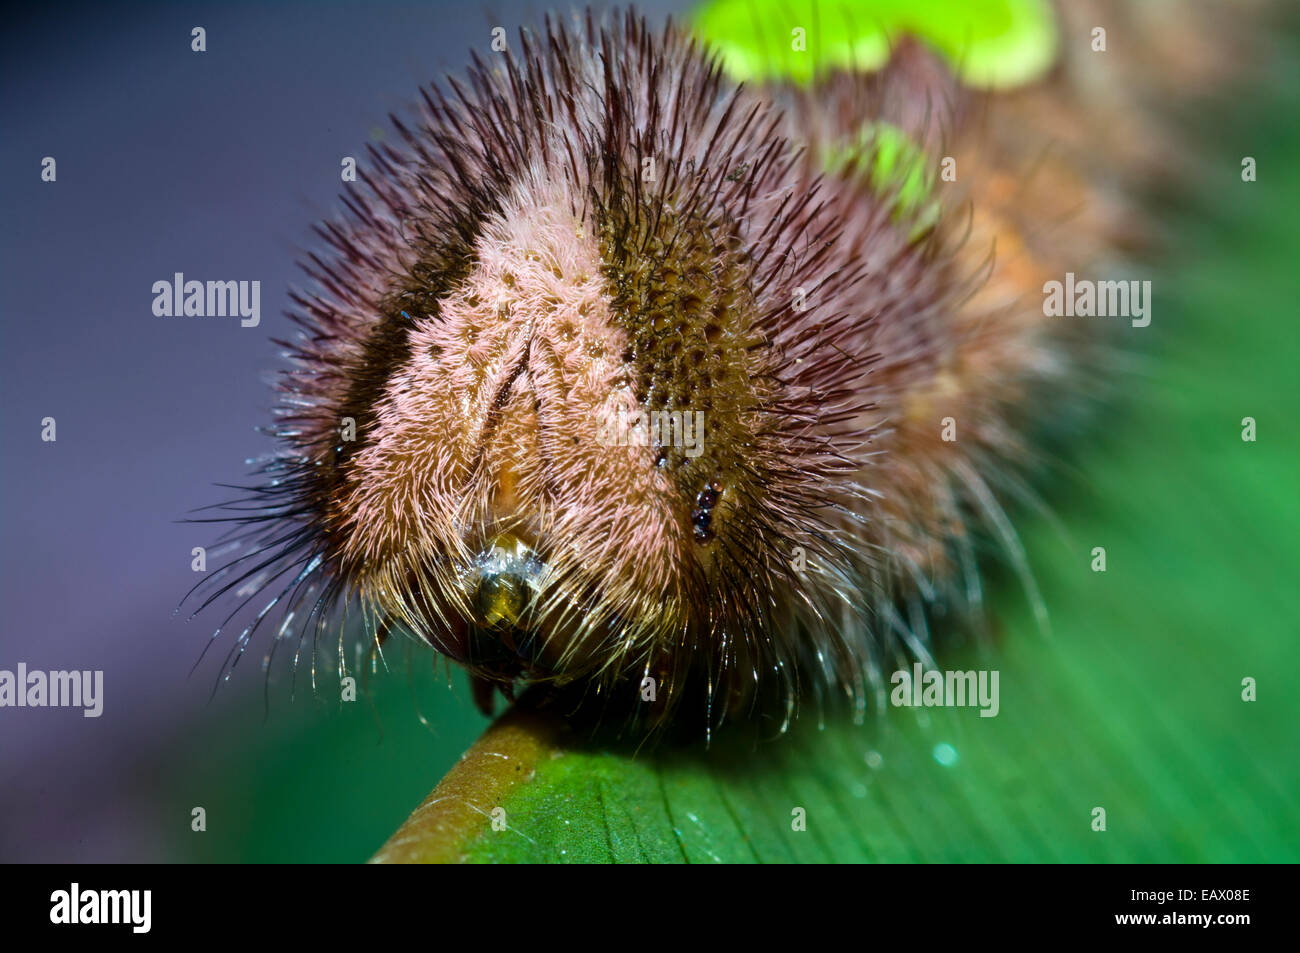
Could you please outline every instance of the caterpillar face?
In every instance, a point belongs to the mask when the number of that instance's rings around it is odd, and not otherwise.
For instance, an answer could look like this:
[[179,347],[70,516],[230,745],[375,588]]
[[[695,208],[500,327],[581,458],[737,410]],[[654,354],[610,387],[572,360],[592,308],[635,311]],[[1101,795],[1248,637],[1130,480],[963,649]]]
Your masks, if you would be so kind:
[[351,454],[340,491],[332,494],[344,561],[352,565],[362,598],[454,657],[508,678],[522,671],[585,671],[620,638],[642,650],[661,633],[683,627],[689,576],[706,557],[692,550],[692,496],[682,489],[727,461],[695,433],[694,459],[618,426],[651,400],[682,411],[706,403],[730,413],[732,428],[742,424],[737,409],[753,400],[752,387],[725,388],[727,377],[745,382],[746,354],[723,340],[719,328],[673,302],[662,304],[660,322],[680,337],[669,346],[636,333],[643,316],[627,313],[636,304],[613,296],[594,221],[584,221],[562,188],[541,186],[538,191],[518,189],[480,229],[466,276],[430,310],[410,322],[403,363],[392,368],[377,406],[374,437]]
[[[908,176],[835,158],[862,138],[862,111],[898,124],[873,126],[870,135],[930,144],[931,102],[953,93],[947,74],[916,48],[904,46],[883,77],[826,87],[827,102],[788,96],[785,105],[726,83],[713,59],[672,26],[656,35],[631,14],[605,28],[588,19],[576,34],[557,24],[490,66],[478,62],[466,82],[428,90],[421,124],[399,127],[405,147],[374,149],[345,219],[318,230],[333,251],[306,266],[320,290],[295,297],[302,334],[290,344],[276,431],[285,449],[263,467],[269,484],[254,491],[249,552],[216,577],[257,590],[280,574],[288,613],[275,641],[337,641],[341,605],[360,604],[373,643],[398,630],[413,635],[505,690],[520,682],[549,682],[637,705],[647,678],[657,687],[644,716],[657,725],[688,694],[723,716],[773,701],[783,725],[803,689],[841,692],[863,703],[905,578],[927,580],[963,552],[961,471],[975,452],[1015,452],[997,402],[1014,391],[1037,352],[1012,349],[965,300],[971,290],[955,241]],[[939,439],[942,418],[972,407],[960,449]],[[970,388],[973,373],[999,382],[991,396]],[[237,659],[257,623],[236,640]]]
[[[829,527],[820,517],[845,497],[827,478],[842,468],[832,426],[821,432],[790,413],[791,400],[819,399],[831,413],[850,407],[847,385],[864,364],[861,354],[792,362],[790,348],[811,354],[849,336],[851,324],[830,322],[820,346],[790,341],[800,316],[789,250],[812,241],[821,221],[807,210],[816,184],[799,180],[793,150],[783,148],[760,104],[725,90],[711,64],[682,40],[621,63],[617,95],[601,74],[565,79],[560,67],[596,63],[591,54],[530,57],[516,80],[527,92],[485,86],[483,112],[509,111],[456,136],[468,167],[435,195],[407,182],[419,202],[452,219],[483,190],[484,208],[450,241],[436,233],[394,253],[407,286],[387,291],[384,321],[361,346],[364,374],[345,364],[337,378],[373,381],[358,402],[355,390],[328,394],[333,418],[360,420],[355,445],[337,445],[312,494],[326,509],[335,563],[367,607],[490,679],[572,679],[639,670],[672,685],[678,658],[734,639],[728,659],[760,656],[775,588],[797,586],[785,569],[790,540],[812,533],[811,546],[830,552]],[[468,116],[435,104],[423,140],[452,136]],[[427,277],[451,259],[458,265],[436,292]],[[440,170],[418,162],[391,170],[427,176]],[[655,74],[675,60],[682,86]],[[530,129],[523,141],[502,141],[518,123]],[[689,90],[692,103],[671,102]]]

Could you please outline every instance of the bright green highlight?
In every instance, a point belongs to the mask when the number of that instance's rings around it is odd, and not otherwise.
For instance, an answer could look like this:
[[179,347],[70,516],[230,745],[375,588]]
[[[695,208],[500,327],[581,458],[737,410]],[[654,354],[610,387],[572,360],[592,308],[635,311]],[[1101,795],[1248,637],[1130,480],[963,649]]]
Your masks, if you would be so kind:
[[837,67],[867,71],[878,69],[887,61],[891,40],[906,34],[914,35],[945,56],[965,83],[980,88],[1008,88],[1042,79],[1055,61],[1058,43],[1057,28],[1050,5],[1044,0],[787,0],[776,3],[757,3],[752,0],[714,0],[701,8],[694,19],[697,33],[715,47],[728,73],[737,81],[787,79],[806,84],[818,73]]
[[823,158],[823,167],[830,173],[843,175],[858,172],[865,174],[872,190],[882,197],[891,199],[894,205],[894,221],[911,221],[914,239],[937,223],[941,211],[939,201],[932,196],[935,177],[929,156],[898,127],[888,122],[878,121],[864,124],[854,142],[830,147]]

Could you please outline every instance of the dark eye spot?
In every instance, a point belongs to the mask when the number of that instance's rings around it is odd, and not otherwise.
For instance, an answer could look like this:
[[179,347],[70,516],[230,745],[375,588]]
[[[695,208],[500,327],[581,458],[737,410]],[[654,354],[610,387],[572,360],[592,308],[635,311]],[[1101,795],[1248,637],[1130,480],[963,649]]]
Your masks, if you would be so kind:
[[713,509],[716,505],[722,490],[721,483],[715,480],[706,485],[697,495],[695,508],[691,512],[691,520],[693,527],[693,536],[697,543],[706,543],[713,539],[715,534],[712,527]]

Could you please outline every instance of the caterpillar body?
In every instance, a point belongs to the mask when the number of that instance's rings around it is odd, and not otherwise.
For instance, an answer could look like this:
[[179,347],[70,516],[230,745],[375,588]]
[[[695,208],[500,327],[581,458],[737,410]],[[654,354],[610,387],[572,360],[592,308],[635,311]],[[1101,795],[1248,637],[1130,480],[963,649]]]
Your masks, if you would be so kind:
[[[1045,314],[1043,284],[1092,267],[1141,240],[1122,191],[1152,163],[1161,137],[1124,134],[1155,119],[1123,98],[1123,76],[1090,86],[1103,112],[1081,109],[1078,56],[1061,39],[1086,34],[1087,15],[1028,4],[1048,19],[1050,47],[1031,77],[973,82],[955,59],[901,30],[871,70],[840,62],[796,82],[761,75],[737,84],[736,50],[719,52],[673,24],[657,30],[633,13],[552,20],[458,78],[425,89],[419,122],[395,121],[402,145],[373,148],[341,218],[317,229],[330,251],[305,264],[316,290],[299,293],[273,432],[282,448],[260,466],[264,482],[230,505],[242,553],[203,584],[204,606],[232,588],[266,603],[229,649],[227,672],[274,608],[285,612],[267,653],[340,645],[347,606],[359,609],[368,646],[405,633],[468,668],[487,693],[535,684],[646,729],[665,725],[686,707],[703,709],[706,728],[755,717],[780,732],[806,703],[840,697],[859,713],[884,694],[889,662],[928,656],[927,609],[979,602],[979,541],[995,540],[1033,587],[1003,502],[1033,497],[1025,478],[1042,461],[1031,434],[1069,419],[1100,383],[1109,334]],[[1195,84],[1206,66],[1174,59],[1165,78]]]

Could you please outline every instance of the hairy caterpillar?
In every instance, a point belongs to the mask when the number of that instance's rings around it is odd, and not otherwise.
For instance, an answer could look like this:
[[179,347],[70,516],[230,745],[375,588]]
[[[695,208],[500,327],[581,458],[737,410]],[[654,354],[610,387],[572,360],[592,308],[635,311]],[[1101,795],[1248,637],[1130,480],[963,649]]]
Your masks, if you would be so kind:
[[[708,729],[757,712],[783,731],[804,698],[843,696],[860,712],[882,691],[881,673],[891,659],[927,654],[926,607],[979,601],[978,538],[988,535],[1021,560],[1002,499],[1032,496],[1023,477],[1037,462],[1030,432],[1049,416],[1059,421],[1087,394],[1103,343],[1096,328],[1047,318],[1040,291],[1046,281],[1086,269],[1134,238],[1121,187],[1151,154],[1122,131],[1148,119],[1104,83],[1098,97],[1115,97],[1104,119],[1081,111],[1069,53],[1047,55],[1014,92],[974,88],[955,60],[900,34],[870,71],[845,60],[798,83],[735,84],[716,55],[673,24],[658,32],[631,13],[602,20],[591,14],[571,24],[555,19],[491,63],[477,57],[465,78],[427,89],[419,124],[396,122],[405,147],[374,149],[344,218],[318,229],[331,251],[305,265],[318,290],[295,297],[301,335],[290,343],[274,431],[283,449],[260,467],[264,483],[229,505],[241,554],[202,584],[204,606],[230,590],[265,602],[231,645],[227,672],[274,609],[285,610],[268,653],[330,645],[342,647],[347,607],[359,608],[367,644],[378,650],[392,632],[409,633],[507,693],[532,682],[647,727],[665,724],[683,705],[703,708]],[[1057,31],[1051,7],[1028,7]],[[943,158],[960,171],[950,182],[939,175]]]

